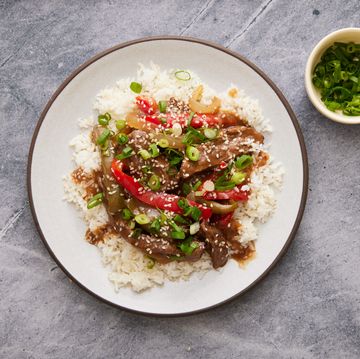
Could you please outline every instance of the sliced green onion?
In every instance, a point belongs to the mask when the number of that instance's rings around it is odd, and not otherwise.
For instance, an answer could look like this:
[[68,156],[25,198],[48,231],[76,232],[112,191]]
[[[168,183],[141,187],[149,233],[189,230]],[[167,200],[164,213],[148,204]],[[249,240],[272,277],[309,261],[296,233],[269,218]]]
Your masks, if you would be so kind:
[[183,198],[179,199],[177,203],[178,205],[181,209],[185,209],[185,208],[189,207],[188,201],[185,199],[181,199]]
[[199,179],[192,187],[193,191],[197,191],[197,190],[201,185],[202,183]]
[[195,114],[195,112],[191,111],[187,120],[187,125],[190,126],[192,120]]
[[158,148],[156,144],[152,143],[151,145],[150,143],[149,150],[150,148],[151,157],[157,157],[160,153]]
[[235,185],[238,185],[244,181],[246,177],[246,174],[242,172],[236,172],[232,175],[231,180],[231,181],[235,183]]
[[187,81],[191,79],[191,76],[189,72],[184,70],[180,70],[175,72],[175,77],[179,80],[183,81]]
[[114,123],[116,124],[116,128],[119,130],[121,130],[125,128],[126,126],[126,121],[124,120],[118,120]]
[[202,213],[200,209],[198,207],[194,206],[193,208],[192,206],[191,216],[195,221],[199,221],[200,218]]
[[118,143],[122,145],[127,143],[128,141],[129,140],[127,135],[126,134],[120,133],[119,135],[118,133],[117,139]]
[[151,159],[151,156],[149,152],[147,150],[143,149],[139,151],[138,154],[145,160],[149,159],[150,157]]
[[132,156],[133,152],[132,148],[130,147],[125,147],[122,152],[122,153],[116,156],[116,159],[121,160],[129,157]]
[[98,123],[102,126],[107,126],[109,122],[109,120],[107,116],[105,115],[99,115],[98,118]]
[[130,229],[134,229],[136,225],[135,221],[131,220],[133,221],[130,221],[128,225]]
[[132,212],[127,208],[124,208],[121,213],[123,219],[126,220],[130,220],[133,216]]
[[182,252],[186,254],[187,255],[191,255],[194,250],[199,247],[199,244],[197,242],[193,241],[192,242],[192,237],[190,237],[185,241],[184,241],[178,246]]
[[150,269],[151,269],[155,266],[155,262],[156,263],[154,259],[150,257],[148,257],[148,261],[149,260],[147,264],[147,268]]
[[235,164],[236,168],[240,169],[241,170],[246,168],[251,165],[252,165],[253,161],[253,160],[252,156],[248,155],[242,155],[236,159]]
[[188,220],[187,220],[183,217],[180,215],[178,214],[172,219],[176,222],[182,224],[188,224]]
[[158,146],[162,147],[160,148],[165,148],[169,147],[169,141],[167,139],[163,138],[158,141]]
[[207,128],[204,130],[204,134],[208,139],[212,139],[211,140],[216,138],[218,133],[219,132],[215,129],[211,128]]
[[106,141],[109,137],[111,134],[110,130],[108,129],[104,129],[103,131],[97,139],[97,144],[102,145],[104,145]]
[[153,231],[157,233],[160,231],[161,225],[160,221],[158,218],[156,219],[151,223],[150,228]]
[[185,182],[184,182],[182,186],[182,191],[185,196],[187,196],[192,190],[192,186],[189,184]]
[[146,174],[151,172],[151,167],[146,165],[141,167],[142,171],[142,172]]
[[162,113],[166,113],[167,105],[167,101],[159,101],[158,103],[159,111]]
[[315,67],[312,80],[315,87],[319,89],[322,100],[327,108],[332,111],[341,111],[345,115],[353,115],[357,116],[360,111],[360,103],[353,104],[353,100],[360,94],[360,88],[359,84],[360,80],[360,45],[352,42],[346,43],[336,42],[324,51],[320,61]]
[[148,183],[149,188],[154,191],[159,190],[161,186],[160,178],[156,175],[152,175],[149,180]]
[[136,228],[136,230],[135,228],[131,234],[131,238],[132,237],[136,239],[141,235],[142,231],[140,228]]
[[173,231],[171,232],[171,236],[173,239],[177,239],[180,240],[185,239],[185,232],[183,231]]
[[228,190],[230,190],[234,188],[235,187],[235,183],[231,181],[224,181],[219,183],[215,182],[215,190],[223,191]]
[[150,223],[150,221],[149,217],[145,214],[139,214],[137,215],[136,215],[134,219],[135,219],[135,220],[138,224],[142,225]]
[[87,203],[87,208],[90,209],[95,207],[102,203],[104,198],[104,194],[102,192],[93,196]]
[[187,146],[186,151],[185,151],[188,158],[192,161],[198,161],[200,158],[200,152],[196,147],[192,146]]
[[142,85],[140,83],[136,82],[131,82],[130,87],[131,90],[135,93],[139,94],[142,90]]

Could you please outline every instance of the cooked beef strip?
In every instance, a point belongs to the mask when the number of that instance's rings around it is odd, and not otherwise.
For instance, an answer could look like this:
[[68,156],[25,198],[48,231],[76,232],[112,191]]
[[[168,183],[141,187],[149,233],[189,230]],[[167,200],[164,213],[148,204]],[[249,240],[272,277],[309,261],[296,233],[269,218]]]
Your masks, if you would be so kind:
[[173,261],[175,256],[180,261],[185,261],[194,262],[199,260],[205,250],[205,246],[203,242],[198,242],[198,247],[193,251],[191,255],[184,255],[180,249],[178,249],[175,243],[172,239],[159,238],[146,234],[141,234],[136,238],[131,235],[132,231],[129,227],[128,223],[119,216],[116,216],[111,218],[114,228],[120,235],[123,238],[129,243],[138,248],[150,257],[155,259],[161,263],[167,263]]
[[183,160],[180,170],[181,177],[186,178],[192,176],[193,174],[218,165],[223,161],[228,161],[245,152],[249,151],[250,146],[242,143],[247,139],[252,139],[256,142],[263,143],[263,137],[261,134],[251,127],[239,126],[233,126],[223,129],[220,133],[219,137],[213,141],[207,142],[202,144],[197,147],[200,152],[200,159],[197,161],[192,161],[187,158]]
[[229,256],[229,249],[223,233],[222,231],[213,225],[210,224],[203,221],[200,226],[200,234],[205,240],[207,244],[209,253],[212,261],[213,267],[216,269],[223,266],[227,263]]
[[143,168],[150,167],[151,172],[159,177],[161,182],[160,191],[168,191],[177,188],[179,183],[179,173],[172,174],[169,171],[170,166],[165,156],[161,155],[153,159],[144,160],[138,153],[142,148],[148,150],[150,145],[152,142],[148,133],[140,130],[135,130],[128,135],[129,139],[128,145],[133,148],[135,155],[123,160],[128,167],[131,175],[137,178],[140,178],[144,176]]

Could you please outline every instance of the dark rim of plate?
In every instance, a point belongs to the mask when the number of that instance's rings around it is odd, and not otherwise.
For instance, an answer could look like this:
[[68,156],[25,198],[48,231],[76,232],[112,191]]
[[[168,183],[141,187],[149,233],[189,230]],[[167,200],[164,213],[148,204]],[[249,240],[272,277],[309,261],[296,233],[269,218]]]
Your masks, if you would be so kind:
[[[50,254],[54,260],[67,276],[81,288],[96,298],[114,307],[123,309],[130,312],[149,316],[166,317],[180,317],[200,313],[222,305],[228,303],[246,292],[262,280],[276,264],[285,253],[295,236],[301,221],[305,207],[308,189],[308,181],[309,173],[307,155],[304,139],[298,122],[294,113],[282,92],[277,87],[264,72],[244,57],[228,49],[209,41],[199,39],[190,37],[170,36],[157,36],[155,37],[147,37],[122,43],[106,50],[96,55],[77,68],[73,73],[68,76],[55,92],[50,99],[42,112],[34,131],[29,151],[27,171],[27,187],[30,206],[33,218],[41,239]],[[233,296],[219,303],[198,310],[187,312],[171,314],[154,313],[144,312],[124,307],[109,301],[103,298],[86,287],[70,274],[58,259],[48,244],[38,221],[32,196],[31,172],[33,152],[38,134],[41,126],[50,108],[55,100],[64,89],[79,73],[98,60],[111,53],[126,47],[145,42],[154,41],[159,40],[171,40],[191,42],[211,47],[227,54],[246,64],[264,79],[277,95],[285,107],[291,119],[296,132],[301,149],[303,166],[303,187],[301,201],[295,223],[285,244],[280,252],[268,268],[254,281],[250,285]]]

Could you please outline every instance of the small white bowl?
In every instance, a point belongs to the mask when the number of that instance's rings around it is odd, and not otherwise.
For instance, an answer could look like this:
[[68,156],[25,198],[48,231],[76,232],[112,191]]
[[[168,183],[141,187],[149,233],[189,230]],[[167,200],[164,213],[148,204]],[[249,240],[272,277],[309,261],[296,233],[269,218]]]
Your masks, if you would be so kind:
[[305,72],[305,85],[308,96],[310,100],[319,112],[323,114],[326,117],[334,121],[345,124],[360,124],[360,116],[348,116],[344,115],[340,112],[334,112],[329,110],[321,100],[319,92],[312,83],[312,77],[313,71],[320,59],[323,52],[335,42],[351,42],[360,43],[360,28],[344,28],[331,33],[325,37],[315,46],[310,55],[307,62]]

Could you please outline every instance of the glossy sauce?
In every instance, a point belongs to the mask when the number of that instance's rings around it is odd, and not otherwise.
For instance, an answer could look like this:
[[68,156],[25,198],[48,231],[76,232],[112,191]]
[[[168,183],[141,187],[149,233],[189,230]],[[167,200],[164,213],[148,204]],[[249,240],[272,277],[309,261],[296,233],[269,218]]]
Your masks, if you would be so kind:
[[86,232],[85,237],[87,241],[91,244],[96,245],[99,243],[104,242],[105,238],[108,234],[115,234],[116,232],[113,227],[109,224],[108,224],[97,227],[95,230],[90,230],[89,228]]
[[74,183],[79,184],[83,187],[85,191],[85,195],[82,197],[86,200],[90,199],[92,197],[98,193],[101,192],[101,182],[102,172],[100,171],[93,171],[90,173],[86,173],[82,167],[79,167],[72,172],[71,176]]

